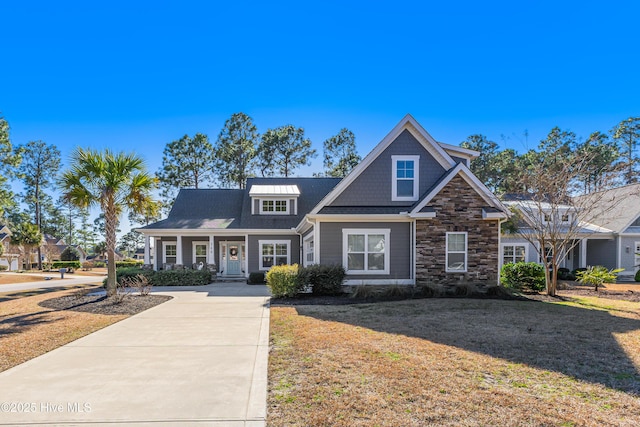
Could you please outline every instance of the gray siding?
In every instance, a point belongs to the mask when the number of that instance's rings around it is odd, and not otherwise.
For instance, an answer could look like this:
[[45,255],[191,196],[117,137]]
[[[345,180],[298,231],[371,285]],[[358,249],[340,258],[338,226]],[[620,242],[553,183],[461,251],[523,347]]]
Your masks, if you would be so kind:
[[355,179],[330,206],[411,206],[414,202],[391,202],[392,190],[392,155],[420,155],[419,176],[419,194],[422,195],[444,174],[445,170],[426,150],[413,136],[409,131],[405,130],[378,156],[360,176]]
[[321,223],[320,228],[320,254],[319,263],[324,264],[343,264],[343,240],[342,229],[359,228],[365,229],[378,228],[391,229],[389,245],[390,249],[390,275],[348,275],[346,279],[369,279],[373,280],[378,279],[411,279],[411,223],[351,223],[346,222],[342,223]]
[[588,240],[587,245],[587,265],[591,266],[600,265],[610,269],[616,267],[616,255],[617,249],[615,240]]
[[635,273],[640,268],[635,265],[640,262],[636,262],[635,257],[635,246],[636,242],[640,242],[640,236],[636,236],[632,237],[621,236],[621,245],[620,268],[624,268],[626,270],[622,274],[628,274]]
[[261,271],[259,261],[260,255],[259,244],[259,240],[290,240],[291,242],[290,248],[291,252],[290,259],[291,264],[300,264],[300,239],[298,235],[292,235],[249,235],[248,238],[247,248],[248,256],[248,266],[249,270],[248,273]]

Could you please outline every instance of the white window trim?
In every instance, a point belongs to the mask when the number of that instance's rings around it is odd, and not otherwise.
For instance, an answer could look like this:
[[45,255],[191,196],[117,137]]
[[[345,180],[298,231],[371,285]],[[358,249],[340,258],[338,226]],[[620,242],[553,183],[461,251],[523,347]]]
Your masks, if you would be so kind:
[[[445,251],[446,256],[445,263],[445,271],[452,273],[466,273],[468,269],[468,232],[446,232]],[[449,251],[448,246],[449,235],[456,235],[460,234],[464,235],[465,248],[464,252],[458,251]],[[449,269],[449,264],[448,259],[450,253],[455,254],[464,253],[464,270],[454,269]]]
[[163,241],[162,244],[162,254],[163,264],[167,264],[166,257],[167,259],[166,250],[166,246],[171,245],[172,245],[176,246],[176,260],[175,264],[181,264],[178,262],[177,251],[178,253],[177,247],[177,241]]
[[[357,228],[353,229],[342,229],[343,237],[343,265],[347,275],[363,274],[366,275],[386,275],[390,274],[390,229],[372,229]],[[384,265],[384,270],[348,270],[348,236],[354,234],[366,235],[373,234],[381,234],[385,236]],[[367,256],[368,252],[367,250],[368,240],[366,237],[365,242],[365,266],[367,263]]]
[[525,261],[523,262],[528,262],[529,250],[529,244],[527,243],[502,243],[500,246],[500,266],[504,265],[504,248],[507,247],[513,247],[514,249],[514,259],[515,257],[515,247],[518,246],[523,246],[525,249],[524,253]]
[[[392,155],[392,201],[417,201],[419,197],[419,165],[420,155]],[[397,196],[397,161],[414,161],[413,196],[411,197],[401,197]]]
[[[260,215],[289,215],[291,208],[291,202],[289,199],[277,198],[263,198],[259,200],[259,211]],[[263,201],[274,201],[274,211],[265,211],[263,208]],[[285,202],[286,207],[286,211],[275,211],[275,205],[277,201],[281,201]]]
[[275,244],[287,244],[287,265],[291,264],[291,240],[258,240],[259,269],[262,271],[268,271],[271,267],[263,267],[263,255],[262,250],[263,244],[274,244],[274,266],[275,264],[275,256],[276,258],[275,249]]
[[205,257],[207,261],[205,264],[206,265],[209,259],[209,241],[193,241],[192,244],[192,263],[195,264],[196,262],[196,245],[204,245],[206,249],[206,252]]
[[[303,265],[306,267],[315,264],[315,243],[314,234],[315,233],[311,232],[303,239]],[[307,260],[307,256],[309,253],[313,254],[313,261],[309,261]],[[313,244],[311,246],[311,251],[308,251],[307,245],[309,241],[313,241]]]

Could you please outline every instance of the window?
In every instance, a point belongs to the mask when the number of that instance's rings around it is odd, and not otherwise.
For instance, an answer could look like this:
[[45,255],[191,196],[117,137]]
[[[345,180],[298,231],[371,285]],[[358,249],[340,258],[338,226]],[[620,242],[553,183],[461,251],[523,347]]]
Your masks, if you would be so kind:
[[262,199],[260,205],[260,214],[289,214],[289,207],[288,200],[282,199]]
[[194,264],[199,264],[201,261],[205,266],[207,263],[207,254],[208,242],[193,242],[193,255],[192,259]]
[[390,229],[372,229],[368,230],[360,229],[343,229],[343,264],[348,274],[389,274],[390,267],[389,252],[388,245],[390,233]]
[[418,200],[419,166],[419,162],[420,156],[392,156],[392,201],[414,201]]
[[163,242],[163,263],[168,264],[177,264],[177,242]]
[[503,245],[502,258],[502,265],[509,263],[526,262],[526,246],[522,245]]
[[281,265],[290,264],[290,241],[286,240],[268,241],[263,241],[259,241],[260,253],[260,270],[269,270],[274,265]]
[[564,222],[569,222],[569,215],[567,214],[563,214],[561,217],[561,221]]
[[304,265],[307,266],[315,263],[314,255],[314,241],[313,234],[311,234],[311,237],[306,239],[304,243],[304,252],[305,254]]
[[550,222],[551,220],[551,216],[548,214],[544,214],[544,222]]
[[448,232],[446,235],[446,272],[467,272],[467,232]]

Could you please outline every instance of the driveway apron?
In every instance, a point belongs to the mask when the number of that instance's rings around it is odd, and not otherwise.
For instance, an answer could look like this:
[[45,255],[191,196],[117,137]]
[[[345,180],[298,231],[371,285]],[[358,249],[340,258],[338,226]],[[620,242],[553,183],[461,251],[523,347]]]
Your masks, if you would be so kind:
[[0,425],[39,424],[60,424],[187,425],[241,426],[256,427],[265,425],[269,319],[269,295],[266,287],[232,283],[184,288],[159,288],[155,292],[173,296],[172,300],[75,341],[0,374]]

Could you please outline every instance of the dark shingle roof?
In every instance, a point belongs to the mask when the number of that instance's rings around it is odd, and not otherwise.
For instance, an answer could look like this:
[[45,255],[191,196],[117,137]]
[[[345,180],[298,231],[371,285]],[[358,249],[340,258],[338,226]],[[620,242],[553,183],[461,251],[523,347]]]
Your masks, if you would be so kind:
[[[341,178],[249,178],[245,189],[181,189],[169,214],[168,218],[141,228],[146,229],[289,229],[298,225],[302,218],[340,182]],[[297,215],[252,215],[250,191],[252,185],[297,185],[300,191],[298,199]]]

